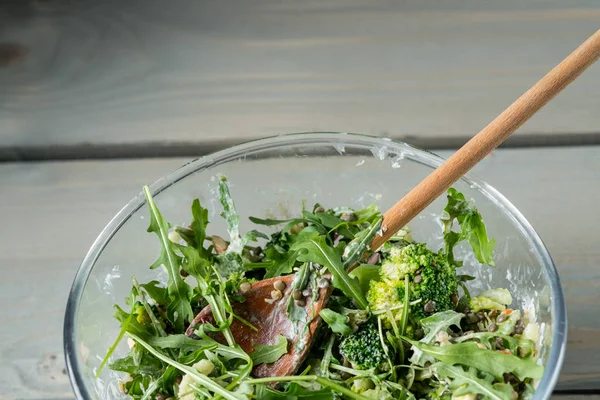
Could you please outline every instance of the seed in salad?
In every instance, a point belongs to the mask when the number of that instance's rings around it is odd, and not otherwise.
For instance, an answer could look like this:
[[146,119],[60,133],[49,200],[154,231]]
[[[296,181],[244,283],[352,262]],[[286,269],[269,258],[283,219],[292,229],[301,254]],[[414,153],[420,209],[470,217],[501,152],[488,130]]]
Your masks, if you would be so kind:
[[283,281],[279,280],[278,280],[274,282],[274,287],[275,289],[280,291],[284,291],[286,287],[286,285]]
[[422,282],[422,276],[420,275],[416,275],[413,280],[414,282],[414,283],[418,284]]
[[498,337],[496,337],[495,340],[495,348],[498,350],[503,350],[504,348],[504,340],[502,338]]
[[180,275],[184,278],[188,276],[190,275],[185,271],[182,269],[180,269]]
[[459,299],[457,294],[455,293],[454,292],[451,296],[451,299],[454,305],[456,306],[458,303]]
[[515,334],[522,334],[525,328],[525,325],[522,319],[520,319],[516,322],[514,330]]
[[322,289],[322,288],[326,288],[330,286],[330,280],[326,278],[322,277],[324,278],[319,278],[319,280],[317,282],[317,286]]
[[271,291],[271,298],[274,300],[280,300],[283,296],[282,292],[278,290],[275,290]]
[[310,297],[312,294],[312,290],[309,288],[304,288],[306,289],[302,290],[302,295],[306,297]]
[[318,206],[315,210],[314,213],[321,213],[325,212],[325,210],[322,206]]
[[302,291],[298,289],[296,289],[295,291],[294,289],[293,296],[294,300],[298,300],[303,299]]
[[357,218],[355,214],[353,213],[342,213],[340,217],[343,221],[349,222],[353,222],[357,220]]
[[479,320],[478,316],[474,313],[468,313],[466,317],[468,322],[471,324],[473,324],[479,321]]
[[249,282],[242,282],[244,283],[240,284],[239,289],[242,294],[245,294],[249,292],[250,291],[252,286],[251,285]]
[[306,305],[306,301],[303,299],[297,299],[299,300],[295,300],[295,305],[299,307],[304,307]]
[[487,349],[487,347],[483,344],[481,343],[477,343],[477,347],[481,349]]
[[505,321],[507,318],[508,317],[506,313],[503,312],[497,317],[496,321],[497,323],[501,323]]
[[429,300],[424,306],[424,311],[428,313],[434,312],[436,308],[436,302],[432,300]]
[[498,326],[494,323],[493,323],[489,325],[487,329],[490,332],[495,332],[498,328]]

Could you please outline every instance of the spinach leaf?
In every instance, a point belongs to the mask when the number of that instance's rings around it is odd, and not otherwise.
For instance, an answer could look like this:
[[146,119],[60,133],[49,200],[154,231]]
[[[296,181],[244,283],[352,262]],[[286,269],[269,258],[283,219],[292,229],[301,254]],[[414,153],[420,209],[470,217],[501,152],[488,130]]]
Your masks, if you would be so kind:
[[523,359],[511,354],[506,354],[492,350],[479,348],[476,343],[471,342],[467,342],[443,346],[434,346],[404,338],[416,348],[442,362],[452,365],[459,364],[475,368],[481,371],[489,373],[498,379],[502,379],[504,373],[513,373],[518,379],[523,380],[526,378],[538,379],[542,377],[544,368],[536,363],[534,358]]
[[266,364],[270,364],[275,362],[288,352],[288,342],[286,338],[282,335],[278,335],[278,339],[277,344],[273,345],[268,345],[258,344],[254,345],[254,352],[251,353],[250,356],[255,365]]
[[[483,222],[481,214],[465,199],[464,195],[453,188],[449,188],[447,196],[448,201],[441,219],[444,226],[444,240],[446,244],[446,252],[451,262],[454,262],[453,249],[456,244],[463,240],[468,240],[479,262],[487,264],[494,267],[495,263],[493,255],[495,240],[489,240],[487,234],[486,228]],[[455,219],[457,220],[461,228],[461,233],[452,231],[452,226]]]
[[479,378],[476,370],[472,368],[465,371],[462,367],[448,365],[441,363],[437,363],[432,366],[439,377],[445,378],[449,378],[450,382],[449,388],[454,390],[453,396],[460,396],[471,393],[479,394],[483,395],[486,399],[499,400],[511,400],[514,391],[511,386],[503,383],[499,384],[493,384],[494,379],[490,374],[485,378]]
[[158,237],[162,246],[160,256],[151,268],[155,268],[162,265],[167,269],[168,277],[167,288],[170,300],[167,306],[167,314],[177,332],[183,332],[186,321],[191,321],[194,317],[190,301],[192,293],[191,287],[185,283],[180,274],[181,257],[176,254],[177,245],[169,240],[168,236],[169,230],[169,225],[163,217],[157,207],[153,199],[148,186],[144,186],[144,191],[150,214],[150,225],[147,232],[154,232]]
[[346,271],[342,264],[340,255],[332,248],[327,245],[325,237],[315,233],[304,237],[302,241],[298,241],[292,246],[292,250],[299,251],[298,260],[306,262],[312,262],[320,264],[324,266],[330,271],[333,276],[333,285],[354,301],[362,309],[366,309],[368,304],[359,285],[357,280],[350,277]]
[[348,335],[352,333],[353,329],[348,325],[349,319],[347,316],[340,314],[330,309],[326,308],[319,312],[320,317],[325,321],[333,332],[342,334],[343,335]]

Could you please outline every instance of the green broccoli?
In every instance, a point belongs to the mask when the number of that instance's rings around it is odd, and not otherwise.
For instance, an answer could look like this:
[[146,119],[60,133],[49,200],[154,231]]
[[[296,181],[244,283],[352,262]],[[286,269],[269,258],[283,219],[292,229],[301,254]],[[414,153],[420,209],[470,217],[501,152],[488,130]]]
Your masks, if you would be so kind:
[[[380,276],[381,280],[377,282],[371,282],[367,299],[372,310],[390,310],[395,320],[400,321],[402,314],[402,306],[405,293],[405,276],[409,275],[409,301],[414,304],[410,307],[410,319],[415,323],[427,316],[439,311],[453,310],[458,297],[457,292],[458,285],[455,266],[449,262],[446,254],[433,252],[427,248],[425,243],[413,243],[398,249],[392,249],[388,257],[383,261]],[[384,313],[384,320],[389,324]]]
[[341,355],[351,363],[354,368],[361,369],[367,369],[380,367],[384,363],[387,358],[379,336],[377,324],[373,321],[360,325],[360,327],[357,331],[345,337],[340,344],[339,349]]

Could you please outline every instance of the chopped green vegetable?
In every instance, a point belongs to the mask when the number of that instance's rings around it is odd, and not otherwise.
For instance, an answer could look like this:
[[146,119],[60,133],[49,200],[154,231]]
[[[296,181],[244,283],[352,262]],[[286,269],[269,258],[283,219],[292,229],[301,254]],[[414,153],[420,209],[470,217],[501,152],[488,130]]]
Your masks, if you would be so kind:
[[282,335],[278,335],[277,343],[274,345],[266,345],[258,344],[254,345],[254,352],[250,354],[250,356],[255,365],[266,364],[270,364],[275,362],[288,352],[288,342],[286,338]]
[[338,313],[330,309],[325,308],[321,310],[319,314],[324,321],[329,327],[333,332],[342,334],[343,335],[348,335],[352,333],[353,329],[349,325],[349,317]]
[[379,368],[386,360],[387,356],[380,340],[377,325],[371,322],[361,326],[357,332],[351,334],[343,339],[339,348],[341,354],[352,364],[361,369]]

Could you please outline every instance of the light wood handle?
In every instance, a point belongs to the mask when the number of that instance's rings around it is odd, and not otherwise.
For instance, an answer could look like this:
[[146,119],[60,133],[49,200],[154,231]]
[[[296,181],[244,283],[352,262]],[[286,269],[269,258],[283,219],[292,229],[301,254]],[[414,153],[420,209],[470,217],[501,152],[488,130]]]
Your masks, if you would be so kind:
[[383,217],[382,234],[375,237],[371,244],[371,249],[376,250],[385,242],[443,193],[475,165],[510,136],[517,129],[533,115],[545,105],[600,57],[600,29],[519,98],[495,119],[442,164],[386,212]]

